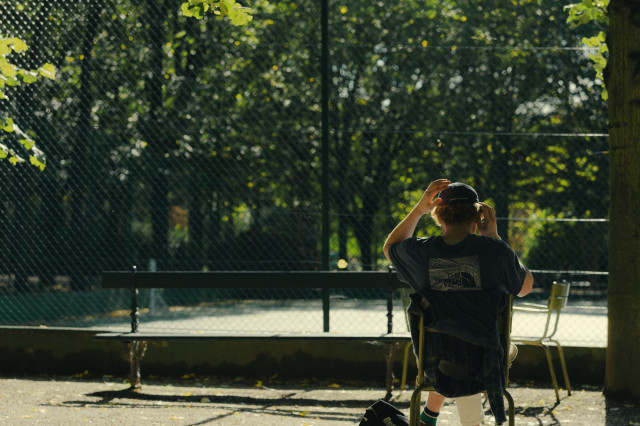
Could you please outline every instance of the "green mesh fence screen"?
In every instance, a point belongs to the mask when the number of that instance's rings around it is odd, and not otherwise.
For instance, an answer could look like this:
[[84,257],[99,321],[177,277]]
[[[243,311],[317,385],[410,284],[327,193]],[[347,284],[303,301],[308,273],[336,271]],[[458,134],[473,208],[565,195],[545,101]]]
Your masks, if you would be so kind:
[[[596,27],[569,28],[561,1],[466,2],[401,0],[393,3],[329,0],[328,57],[322,58],[321,2],[306,0],[271,2],[252,0],[253,21],[239,28],[210,16],[203,20],[182,17],[179,1],[82,0],[4,0],[0,5],[0,37],[21,40],[28,48],[20,52],[1,52],[2,85],[0,147],[5,158],[0,161],[0,324],[127,328],[128,293],[99,289],[102,270],[129,270],[133,264],[144,270],[322,270],[322,206],[322,84],[328,88],[329,202],[330,269],[381,270],[388,266],[381,249],[387,234],[412,206],[432,179],[444,177],[469,183],[498,211],[500,232],[534,272],[537,287],[531,298],[545,299],[554,279],[573,282],[567,325],[561,324],[561,340],[568,344],[605,345],[606,337],[608,170],[607,108],[582,38],[596,33]],[[144,293],[142,328],[322,330],[321,295],[315,290],[231,291],[152,290]],[[384,294],[374,291],[333,291],[331,330],[386,330]],[[47,63],[56,67],[55,80],[41,77],[29,84],[31,72],[8,79],[12,69],[36,70]],[[423,219],[418,236],[438,232],[430,220]],[[322,82],[321,61],[329,64],[329,80]],[[29,162],[31,156],[47,164],[43,171]],[[535,332],[516,320],[517,331]],[[24,146],[25,135],[35,142],[35,147]],[[10,121],[22,130],[10,133]]]

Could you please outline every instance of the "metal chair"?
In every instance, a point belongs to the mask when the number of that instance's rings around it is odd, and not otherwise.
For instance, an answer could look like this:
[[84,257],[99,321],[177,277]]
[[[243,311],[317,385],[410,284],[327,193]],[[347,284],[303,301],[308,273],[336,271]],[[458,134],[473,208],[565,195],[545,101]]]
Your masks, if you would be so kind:
[[562,347],[558,341],[553,338],[557,331],[561,311],[567,304],[570,288],[570,284],[565,282],[559,283],[553,282],[549,299],[546,305],[541,304],[525,303],[517,305],[512,309],[512,313],[519,312],[538,313],[547,315],[546,322],[543,333],[540,337],[517,336],[512,336],[512,343],[542,347],[546,356],[552,382],[555,391],[557,402],[560,402],[559,390],[550,350],[548,344],[554,344],[557,348],[566,387],[569,395],[571,395],[571,388],[564,355]]
[[[507,298],[507,302],[498,319],[498,328],[503,346],[505,379],[504,396],[507,400],[508,405],[507,414],[509,426],[515,426],[515,407],[513,398],[508,391],[510,359],[509,358],[511,323],[511,312],[513,300],[513,296],[509,295]],[[424,374],[424,353],[425,332],[424,321],[420,321],[419,344],[418,357],[417,361],[418,373],[415,387],[412,394],[410,404],[410,426],[419,426],[420,422],[421,402],[421,395],[423,391],[431,391],[435,390]],[[413,314],[422,314],[415,312],[410,312]]]
[[[405,388],[407,376],[409,359],[412,346],[412,344],[410,341],[405,344],[403,359],[403,368],[402,372],[400,388],[400,392],[403,392]],[[409,297],[410,291],[406,288],[401,288],[400,290],[405,316],[407,331],[410,331],[409,319],[408,314],[408,310],[410,303]]]

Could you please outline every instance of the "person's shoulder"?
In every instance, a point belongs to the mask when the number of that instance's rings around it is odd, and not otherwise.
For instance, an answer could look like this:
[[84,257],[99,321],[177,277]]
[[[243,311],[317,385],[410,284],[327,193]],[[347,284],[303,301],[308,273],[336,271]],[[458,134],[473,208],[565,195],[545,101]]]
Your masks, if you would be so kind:
[[404,250],[423,250],[428,248],[433,242],[435,237],[411,237],[404,240],[394,244],[392,247],[395,246],[399,249]]
[[432,243],[436,239],[442,237],[435,236],[431,236],[429,237],[413,237],[411,238],[415,239],[416,243],[421,244],[427,244]]
[[478,244],[489,249],[499,250],[510,249],[509,245],[503,240],[479,235],[474,235],[473,237],[477,244]]

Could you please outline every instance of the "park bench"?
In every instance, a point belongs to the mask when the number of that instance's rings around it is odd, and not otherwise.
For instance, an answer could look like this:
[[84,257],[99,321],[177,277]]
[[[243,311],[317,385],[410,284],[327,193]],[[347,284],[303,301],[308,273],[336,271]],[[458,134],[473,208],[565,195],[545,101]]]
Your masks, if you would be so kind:
[[[348,271],[238,272],[213,271],[209,272],[137,272],[135,267],[130,271],[103,272],[101,284],[104,289],[129,289],[131,296],[131,332],[102,332],[95,335],[94,339],[129,342],[130,382],[132,389],[139,388],[141,382],[140,363],[146,349],[146,341],[189,340],[258,340],[281,341],[303,340],[379,342],[385,344],[386,380],[386,398],[390,399],[393,386],[392,366],[394,353],[401,343],[410,342],[409,332],[393,333],[393,295],[396,290],[406,286],[398,280],[396,272],[374,271],[354,272]],[[324,331],[313,333],[292,332],[286,333],[213,331],[194,333],[169,331],[165,332],[139,332],[139,312],[138,289],[159,289],[161,288],[270,289],[291,289],[295,288],[318,289],[322,291],[324,322]],[[387,333],[333,333],[328,331],[330,306],[329,289],[385,289],[387,293]]]

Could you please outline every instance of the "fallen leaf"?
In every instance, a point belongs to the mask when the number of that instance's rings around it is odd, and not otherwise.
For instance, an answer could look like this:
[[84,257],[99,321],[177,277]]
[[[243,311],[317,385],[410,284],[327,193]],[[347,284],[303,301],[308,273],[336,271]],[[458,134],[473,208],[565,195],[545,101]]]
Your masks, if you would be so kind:
[[306,411],[302,411],[304,412],[300,412],[299,415],[301,416],[305,416],[310,412]]
[[258,380],[254,386],[255,387],[262,387],[263,383],[262,381]]
[[328,387],[333,388],[340,388],[340,385],[336,383],[331,383],[333,384],[328,385]]
[[187,397],[192,396],[192,393],[188,392],[184,392],[186,393],[183,393],[183,396]]
[[205,397],[203,397],[202,399],[201,397],[201,402],[203,403],[207,403],[211,402],[209,398]]

